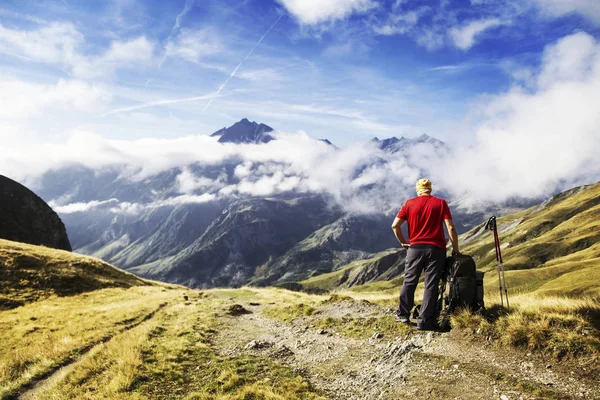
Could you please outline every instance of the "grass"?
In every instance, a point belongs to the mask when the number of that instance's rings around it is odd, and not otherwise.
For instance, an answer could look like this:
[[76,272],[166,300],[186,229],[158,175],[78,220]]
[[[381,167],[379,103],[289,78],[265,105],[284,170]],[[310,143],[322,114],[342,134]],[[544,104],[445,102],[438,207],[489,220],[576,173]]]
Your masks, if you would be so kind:
[[[600,266],[600,203],[600,183],[561,194],[546,203],[543,207],[537,206],[514,215],[497,219],[501,243],[506,246],[503,251],[506,269],[520,270],[560,264],[567,264],[576,259],[581,260],[599,259],[595,262]],[[491,270],[495,265],[495,254],[493,248],[491,234],[479,227],[463,235],[465,242],[462,248],[464,253],[473,255],[477,260],[480,268]]]
[[270,307],[263,310],[263,314],[267,317],[277,319],[283,322],[289,323],[298,318],[304,316],[311,316],[319,312],[315,308],[309,305],[303,303],[288,306]]
[[[348,288],[348,282],[350,282],[359,274],[365,270],[371,268],[383,258],[392,255],[398,251],[394,249],[381,252],[368,259],[355,261],[343,267],[332,272],[316,275],[299,282],[302,286],[303,290],[343,290]],[[385,286],[388,281],[382,280],[360,286],[374,285],[381,284]]]
[[519,348],[538,352],[549,355],[557,359],[572,358],[587,358],[598,359],[600,355],[600,306],[597,298],[538,297],[530,295],[524,295],[515,298],[510,310],[503,310],[486,318],[480,315],[474,315],[467,311],[460,312],[452,317],[451,323],[461,334],[490,341],[498,345]]
[[281,304],[296,304],[302,299],[315,302],[317,298],[276,289],[256,290],[250,288],[213,290],[208,292],[189,291],[177,286],[143,280],[95,259],[57,250],[0,240],[1,295],[4,306],[0,313],[0,399],[12,398],[47,377],[35,398],[62,399],[151,399],[159,398],[244,399],[319,399],[323,398],[301,374],[270,360],[246,355],[231,359],[218,356],[211,342],[212,335],[223,326],[216,313],[226,313],[232,302],[277,302]]
[[270,360],[247,355],[234,358],[227,358],[217,355],[211,344],[212,335],[220,328],[220,323],[214,312],[214,303],[199,302],[188,306],[179,306],[170,310],[160,325],[160,329],[152,331],[152,338],[146,342],[142,349],[143,363],[132,386],[132,391],[141,393],[145,398],[160,399],[180,398],[191,399],[316,399],[322,398],[302,376],[290,369]]
[[182,296],[181,291],[162,289],[155,287],[136,287],[129,289],[104,289],[75,296],[49,299],[33,303],[11,310],[0,312],[0,341],[3,345],[0,349],[0,398],[12,392],[80,353],[82,349],[93,343],[115,334],[157,309],[162,303]]
[[211,338],[222,325],[214,312],[215,305],[223,305],[217,300],[206,301],[197,297],[197,301],[183,302],[167,307],[153,319],[99,347],[84,357],[75,370],[64,378],[56,381],[44,394],[45,398],[66,399],[282,399],[323,399],[306,379],[291,369],[269,360],[248,355],[232,358],[221,357],[212,349]]
[[409,333],[412,329],[407,325],[396,322],[394,316],[387,315],[380,317],[370,317],[364,318],[344,317],[338,318],[328,317],[314,320],[313,323],[317,329],[330,329],[346,336],[361,339],[367,339],[377,332],[384,335],[385,337],[392,338],[405,335]]
[[136,286],[150,286],[154,285],[167,286],[139,278],[92,257],[83,256],[65,251],[13,242],[0,239],[0,310],[14,308],[35,301],[53,296],[70,296],[104,288],[128,288]]
[[[80,358],[64,376],[54,379],[43,393],[43,398],[56,399],[318,399],[324,398],[301,374],[274,361],[245,354],[232,358],[219,356],[213,347],[212,338],[225,322],[218,315],[223,314],[233,300],[272,300],[278,298],[297,299],[292,295],[279,290],[219,290],[200,293],[191,291],[159,289],[155,287],[140,287],[129,289],[106,289],[75,296],[45,300],[0,313],[0,320],[9,330],[2,329],[5,350],[9,348],[15,350],[2,353],[2,369],[3,377],[0,398],[9,398],[17,389],[49,369],[53,368],[65,358],[80,353],[79,349],[107,335],[114,335],[111,340],[98,344]],[[140,311],[148,309],[162,301],[169,301],[169,305],[130,330],[123,331],[123,327],[134,322]]]

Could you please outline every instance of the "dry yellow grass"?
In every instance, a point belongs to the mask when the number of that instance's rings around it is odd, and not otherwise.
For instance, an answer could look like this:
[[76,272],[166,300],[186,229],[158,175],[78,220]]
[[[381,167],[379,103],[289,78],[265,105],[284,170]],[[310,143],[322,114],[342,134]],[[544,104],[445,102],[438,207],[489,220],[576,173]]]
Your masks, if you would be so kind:
[[142,279],[124,271],[118,269],[98,259],[60,250],[14,242],[0,239],[0,310],[13,308],[24,304],[53,296],[68,296],[104,288],[118,287],[125,288],[137,286],[149,286],[158,285],[166,287],[166,285]]
[[558,359],[566,358],[588,359],[595,370],[600,370],[598,363],[600,356],[600,305],[597,298],[586,297],[580,298],[558,297],[548,297],[537,294],[526,294],[513,297],[510,310],[496,310],[486,318],[480,315],[474,315],[467,311],[460,312],[452,317],[452,324],[461,333],[493,341],[500,345],[520,348],[549,354]]
[[[37,399],[169,399],[173,398],[238,399],[253,398],[276,399],[323,399],[312,386],[296,372],[276,362],[246,354],[232,359],[220,357],[214,350],[211,338],[228,320],[222,320],[217,316],[234,302],[253,301],[272,301],[278,299],[296,300],[296,293],[279,290],[218,290],[203,292],[171,290],[163,291],[150,287],[126,289],[106,289],[72,297],[35,302],[24,307],[0,313],[0,317],[12,312],[14,322],[11,347],[19,349],[25,360],[42,351],[45,360],[59,359],[84,344],[92,342],[102,334],[122,326],[114,322],[121,319],[110,315],[125,317],[135,314],[135,310],[169,301],[169,305],[161,309],[151,318],[129,330],[116,333],[110,341],[96,345],[67,369],[63,376],[53,379],[36,393]],[[26,329],[26,320],[15,317],[26,309],[39,311],[48,308],[48,314],[38,321],[41,331],[56,331],[51,339],[28,352],[27,346],[35,346],[28,338],[13,334],[16,329]],[[18,371],[5,359],[5,365],[15,380],[5,381],[0,398],[7,397],[39,371],[53,367],[50,363],[30,364],[27,370]],[[60,342],[59,337],[69,337],[68,345],[57,353],[52,343]],[[60,306],[72,303],[85,295],[85,301],[68,308]],[[89,325],[84,324],[88,317],[93,317]],[[71,324],[65,322],[70,318],[75,318]],[[183,293],[190,297],[184,301]]]
[[33,303],[11,310],[0,312],[0,341],[3,345],[0,349],[0,398],[77,354],[80,350],[90,344],[115,334],[154,311],[163,303],[183,296],[180,290],[169,290],[151,286],[126,289],[105,289],[70,297],[53,298]]

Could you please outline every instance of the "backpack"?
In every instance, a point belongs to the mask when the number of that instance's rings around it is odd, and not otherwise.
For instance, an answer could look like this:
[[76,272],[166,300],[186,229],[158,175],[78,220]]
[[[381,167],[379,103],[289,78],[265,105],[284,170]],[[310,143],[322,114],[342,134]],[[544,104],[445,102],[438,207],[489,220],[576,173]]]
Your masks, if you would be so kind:
[[[438,301],[438,309],[440,313],[439,319],[441,328],[445,329],[449,328],[449,324],[450,314],[459,308],[465,308],[475,312],[481,313],[485,311],[484,302],[484,295],[483,284],[484,272],[476,270],[476,265],[472,257],[463,254],[454,256],[447,257],[443,276],[440,286],[440,295]],[[448,294],[444,293],[447,285],[449,289]]]

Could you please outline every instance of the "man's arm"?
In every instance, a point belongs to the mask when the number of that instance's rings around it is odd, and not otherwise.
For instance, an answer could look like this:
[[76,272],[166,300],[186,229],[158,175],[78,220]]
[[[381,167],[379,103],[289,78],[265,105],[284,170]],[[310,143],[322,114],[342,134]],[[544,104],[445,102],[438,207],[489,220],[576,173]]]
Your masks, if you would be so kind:
[[406,248],[410,247],[403,234],[401,228],[402,225],[406,220],[396,217],[392,225],[392,228],[396,237],[402,246],[402,247]]
[[452,253],[453,255],[460,254],[460,251],[458,241],[458,236],[456,228],[452,219],[446,219],[444,220],[452,245]]

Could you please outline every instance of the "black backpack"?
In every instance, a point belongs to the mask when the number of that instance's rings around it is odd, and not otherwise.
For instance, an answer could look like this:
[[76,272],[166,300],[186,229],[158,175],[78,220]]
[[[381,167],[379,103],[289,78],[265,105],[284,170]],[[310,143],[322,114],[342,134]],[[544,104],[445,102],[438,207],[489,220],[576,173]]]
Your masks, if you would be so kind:
[[[483,280],[484,272],[478,271],[475,263],[472,257],[462,254],[446,258],[444,274],[440,286],[440,295],[438,301],[438,310],[440,310],[440,327],[447,329],[449,326],[449,316],[458,308],[469,309],[474,312],[481,313],[485,311],[484,302]],[[448,291],[447,295],[445,290],[448,285]]]

